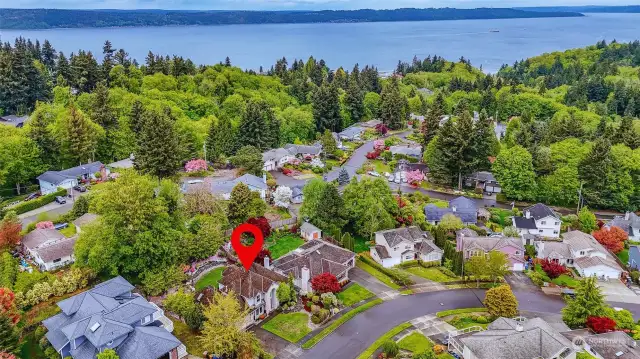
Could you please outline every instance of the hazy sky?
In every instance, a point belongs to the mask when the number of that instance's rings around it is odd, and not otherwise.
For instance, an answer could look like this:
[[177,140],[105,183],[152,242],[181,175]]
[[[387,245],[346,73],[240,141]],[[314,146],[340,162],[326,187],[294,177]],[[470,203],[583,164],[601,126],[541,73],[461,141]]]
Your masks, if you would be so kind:
[[197,9],[280,10],[292,9],[307,10],[334,9],[357,9],[366,8],[383,9],[405,7],[454,7],[463,8],[486,7],[544,6],[601,4],[606,5],[635,5],[640,4],[640,0],[602,0],[598,1],[572,0],[0,0],[0,8],[57,8],[80,9],[186,9],[193,10]]

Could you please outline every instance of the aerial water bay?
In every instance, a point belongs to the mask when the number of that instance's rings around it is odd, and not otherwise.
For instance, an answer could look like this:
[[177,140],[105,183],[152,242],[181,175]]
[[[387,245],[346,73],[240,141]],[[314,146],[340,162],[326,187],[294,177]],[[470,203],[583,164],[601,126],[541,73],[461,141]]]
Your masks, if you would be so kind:
[[234,65],[248,69],[269,68],[279,58],[285,57],[290,61],[296,58],[307,59],[310,55],[324,59],[331,68],[342,66],[350,70],[355,63],[376,65],[380,71],[392,71],[399,60],[410,61],[415,54],[420,58],[436,54],[452,61],[463,56],[471,61],[474,66],[482,66],[485,71],[494,72],[503,64],[548,52],[591,45],[600,40],[630,41],[640,38],[640,14],[594,14],[583,17],[569,18],[554,18],[403,22],[290,24],[108,28],[55,29],[45,30],[0,30],[1,41],[10,41],[19,36],[41,40],[48,39],[56,49],[68,55],[79,49],[91,50],[100,59],[104,40],[110,40],[115,48],[123,48],[133,57],[142,63],[149,50],[159,54],[174,54],[190,58],[197,64],[210,64],[223,61],[228,55]]

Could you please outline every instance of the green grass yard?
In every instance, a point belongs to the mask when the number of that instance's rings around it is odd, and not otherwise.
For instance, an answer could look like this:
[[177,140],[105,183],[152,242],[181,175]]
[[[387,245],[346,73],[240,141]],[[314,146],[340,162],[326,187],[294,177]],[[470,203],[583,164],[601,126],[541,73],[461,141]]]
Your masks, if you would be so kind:
[[263,329],[264,329],[290,342],[295,343],[299,341],[312,330],[308,327],[309,316],[305,313],[297,313],[281,313],[276,316],[263,325]]
[[74,224],[73,223],[69,223],[68,227],[67,227],[58,231],[66,237],[71,237],[75,235],[76,233],[76,228]]
[[36,340],[34,332],[30,332],[30,333],[24,336],[21,341],[18,348],[19,352],[17,353],[20,358],[39,359],[43,359],[47,358]]
[[368,242],[364,237],[358,236],[354,236],[354,249],[355,253],[369,252],[370,248],[369,240]]
[[196,290],[199,291],[209,286],[210,286],[216,289],[218,288],[218,282],[221,278],[225,267],[221,267],[213,270],[204,275],[195,285]]
[[383,273],[379,271],[373,267],[367,264],[360,260],[355,263],[357,267],[365,271],[374,277],[393,289],[399,289],[400,287],[392,281],[392,279]]
[[[420,353],[430,348],[433,348],[434,344],[425,336],[419,332],[415,331],[403,338],[398,342],[400,349],[406,350],[416,354]],[[455,358],[448,353],[443,353],[435,357],[438,359],[453,359]]]
[[621,260],[623,264],[627,264],[629,260],[629,251],[628,249],[624,249],[616,255]]
[[423,278],[436,282],[444,283],[449,282],[460,280],[460,278],[453,278],[446,275],[439,270],[435,267],[425,268],[420,266],[416,266],[405,269],[405,271]]
[[388,164],[381,160],[374,160],[370,162],[373,164],[375,171],[382,175],[386,172],[392,173],[391,169]]
[[276,259],[283,256],[299,247],[304,244],[304,240],[297,235],[293,234],[289,234],[275,240],[275,244],[269,246],[268,248],[271,253],[272,259]]
[[572,288],[576,288],[580,282],[580,280],[565,274],[561,275],[557,278],[551,279],[548,276],[542,269],[540,265],[535,265],[535,271],[543,276],[544,280],[555,284],[559,286],[569,287]]
[[369,298],[375,295],[365,288],[356,283],[352,283],[348,288],[337,294],[337,298],[342,301],[344,306],[350,306],[361,301]]
[[473,316],[465,316],[463,317],[456,317],[446,322],[452,325],[458,329],[463,329],[476,326],[483,327],[481,328],[486,329],[489,323],[481,323],[476,321],[471,317]]

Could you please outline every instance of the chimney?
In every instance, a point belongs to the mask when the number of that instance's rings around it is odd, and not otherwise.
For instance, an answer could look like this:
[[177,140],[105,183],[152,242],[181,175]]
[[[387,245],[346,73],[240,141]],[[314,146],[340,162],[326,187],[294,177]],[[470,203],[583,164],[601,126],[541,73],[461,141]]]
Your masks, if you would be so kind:
[[524,330],[522,325],[519,321],[516,325],[515,331],[516,330],[518,332],[522,332]]
[[271,269],[270,259],[269,256],[265,256],[264,259],[264,267],[267,269]]
[[455,212],[456,212],[456,206],[454,206],[456,205],[452,206],[452,211]]
[[630,212],[626,211],[628,212],[625,212],[625,214],[624,219],[628,221],[630,217]]
[[531,211],[527,210],[525,212],[525,218],[529,219],[531,216],[530,212]]
[[310,278],[310,273],[309,269],[305,266],[304,265],[301,271],[301,281],[300,285],[301,289],[301,293],[304,294],[308,293],[309,290],[308,290]]
[[266,185],[267,181],[267,177],[266,173],[263,173],[262,180],[263,178],[263,183],[265,183]]

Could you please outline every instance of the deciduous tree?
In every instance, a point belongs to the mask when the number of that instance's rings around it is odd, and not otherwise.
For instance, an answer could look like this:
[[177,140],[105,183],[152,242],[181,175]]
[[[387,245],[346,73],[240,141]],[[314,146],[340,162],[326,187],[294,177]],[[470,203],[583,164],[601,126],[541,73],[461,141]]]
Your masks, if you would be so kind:
[[504,192],[508,197],[520,200],[530,199],[534,197],[536,189],[535,174],[533,167],[531,154],[521,146],[518,145],[513,147],[501,150],[493,165],[493,171]]
[[13,248],[17,245],[22,237],[21,234],[22,226],[16,215],[14,211],[9,211],[0,222],[0,251]]
[[501,285],[501,286],[489,289],[486,293],[483,303],[491,316],[498,317],[503,317],[510,318],[515,317],[518,313],[518,301],[508,285]]
[[234,166],[241,168],[243,172],[259,176],[262,174],[264,164],[262,160],[262,155],[258,148],[248,145],[239,149],[236,154],[231,160]]
[[624,241],[628,239],[628,235],[625,231],[620,228],[616,226],[613,226],[609,228],[604,227],[601,229],[594,232],[593,233],[594,238],[601,244],[614,253],[618,253],[624,249]]
[[336,276],[330,273],[322,273],[312,278],[311,283],[314,292],[319,293],[336,293],[341,290],[341,286],[337,280]]
[[96,357],[98,359],[118,359],[120,358],[114,349],[105,349],[105,350],[97,354]]

